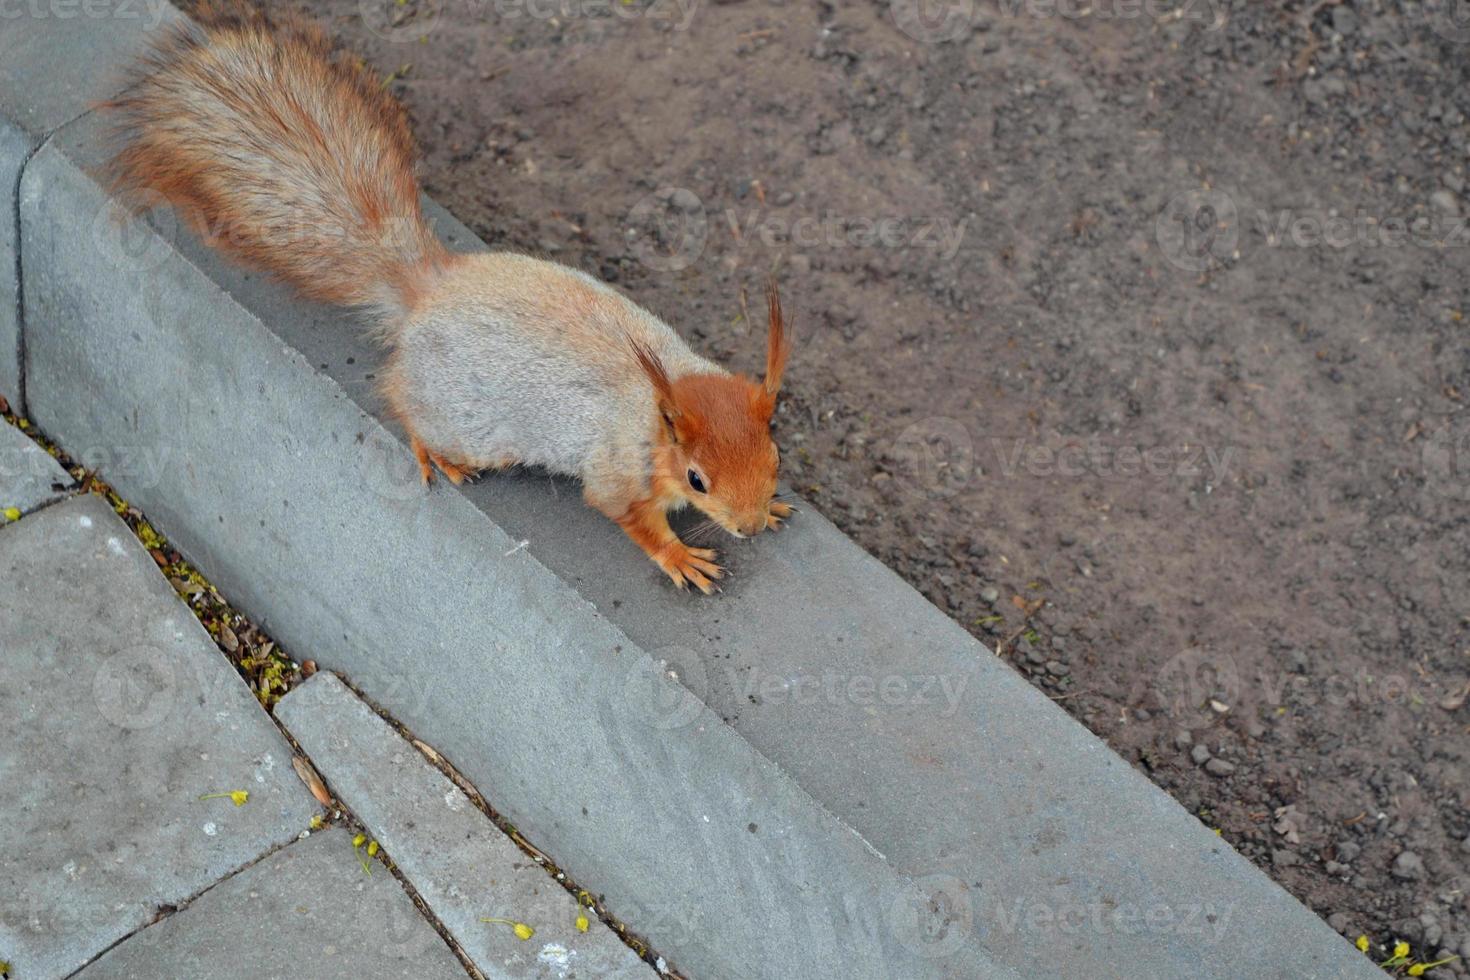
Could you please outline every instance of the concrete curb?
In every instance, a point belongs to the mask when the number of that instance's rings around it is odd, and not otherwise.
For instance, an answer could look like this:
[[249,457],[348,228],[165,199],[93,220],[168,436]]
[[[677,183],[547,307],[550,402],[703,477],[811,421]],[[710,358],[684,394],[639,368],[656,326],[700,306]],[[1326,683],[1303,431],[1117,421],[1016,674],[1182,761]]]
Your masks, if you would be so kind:
[[[731,551],[735,581],[717,601],[676,594],[608,522],[582,507],[575,487],[529,473],[424,493],[404,443],[383,424],[371,377],[379,358],[347,316],[289,299],[279,288],[225,265],[161,213],[120,235],[92,172],[103,156],[98,120],[86,115],[60,128],[23,166],[18,201],[27,400],[33,418],[65,447],[105,457],[104,475],[154,519],[233,601],[299,654],[340,672],[438,749],[526,834],[685,970],[723,976],[1263,976],[1379,976],[1366,959],[941,613],[809,509],[789,531]],[[443,235],[457,248],[481,247],[462,226],[435,208]],[[13,117],[30,92],[0,84],[0,112]],[[72,45],[89,70],[123,52]]]

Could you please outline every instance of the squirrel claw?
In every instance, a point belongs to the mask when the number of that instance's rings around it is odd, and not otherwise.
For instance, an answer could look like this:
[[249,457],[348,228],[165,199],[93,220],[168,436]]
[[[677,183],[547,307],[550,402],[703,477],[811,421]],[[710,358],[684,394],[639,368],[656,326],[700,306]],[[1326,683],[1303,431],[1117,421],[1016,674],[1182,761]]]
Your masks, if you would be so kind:
[[708,596],[717,589],[712,580],[723,578],[724,571],[714,560],[717,556],[713,549],[690,548],[680,543],[668,557],[658,563],[680,589],[685,589],[691,584]]
[[772,501],[769,506],[769,510],[766,527],[773,531],[781,530],[784,526],[784,521],[795,511],[792,506],[783,502]]

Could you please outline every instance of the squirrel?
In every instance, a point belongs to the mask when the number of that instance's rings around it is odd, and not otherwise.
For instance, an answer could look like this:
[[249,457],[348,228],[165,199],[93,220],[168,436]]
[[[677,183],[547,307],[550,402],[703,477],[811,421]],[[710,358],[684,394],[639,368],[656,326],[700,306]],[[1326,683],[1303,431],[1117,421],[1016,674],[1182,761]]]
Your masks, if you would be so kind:
[[668,325],[604,283],[574,268],[512,252],[452,253],[434,235],[421,213],[414,144],[405,111],[360,62],[336,53],[322,30],[300,16],[268,14],[229,0],[205,3],[195,17],[166,33],[131,70],[124,93],[108,103],[118,145],[109,171],[114,191],[137,207],[166,201],[192,231],[233,259],[285,282],[309,299],[366,310],[389,349],[380,389],[389,411],[405,430],[425,484],[433,483],[435,466],[455,485],[484,471],[524,464],[580,478],[585,502],[614,521],[682,589],[692,585],[708,595],[724,573],[714,550],[686,545],[670,526],[667,513],[690,504],[738,539],[780,527],[793,508],[776,497],[779,452],[769,430],[791,344],[774,282],[769,287],[765,375],[759,380],[731,372],[695,354]]

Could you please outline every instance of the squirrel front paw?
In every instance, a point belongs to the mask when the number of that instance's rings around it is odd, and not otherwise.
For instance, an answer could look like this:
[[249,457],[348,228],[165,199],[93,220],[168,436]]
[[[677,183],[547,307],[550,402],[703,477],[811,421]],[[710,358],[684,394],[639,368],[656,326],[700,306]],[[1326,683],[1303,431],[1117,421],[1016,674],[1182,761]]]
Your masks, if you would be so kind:
[[784,522],[794,512],[794,508],[784,502],[774,501],[770,503],[766,527],[773,531],[779,530],[784,526]]
[[656,562],[679,588],[683,589],[692,584],[707,596],[716,589],[712,581],[724,577],[723,569],[715,561],[717,555],[714,550],[705,548],[691,548],[679,541],[675,541],[665,548],[663,553],[654,558]]

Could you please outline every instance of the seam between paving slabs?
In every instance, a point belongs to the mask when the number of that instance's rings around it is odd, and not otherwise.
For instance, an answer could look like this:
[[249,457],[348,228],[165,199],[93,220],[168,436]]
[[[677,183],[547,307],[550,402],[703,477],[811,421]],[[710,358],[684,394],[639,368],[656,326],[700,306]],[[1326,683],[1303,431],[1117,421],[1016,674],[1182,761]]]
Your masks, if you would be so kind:
[[[94,472],[85,470],[19,413],[2,413],[0,418],[34,441],[76,479],[79,486],[53,504],[89,493],[104,497],[159,566],[190,613],[202,624],[221,655],[249,686],[298,759],[311,760],[294,736],[276,718],[270,707],[309,675],[254,623],[228,603],[220,592],[141,515]],[[350,678],[334,671],[350,690],[465,794],[491,823],[539,866],[555,882],[577,899],[579,906],[591,909],[640,959],[657,969],[659,959],[666,965],[659,973],[679,980],[683,978],[650,944],[605,908],[601,898],[571,880],[549,856],[524,838],[517,829],[491,806],[483,794],[435,750],[356,687]],[[220,638],[226,619],[258,636],[272,664],[291,664],[293,674],[254,676],[241,661],[254,657],[237,657]],[[474,980],[484,980],[483,975],[383,848],[381,861]],[[299,838],[273,847],[119,939],[88,960],[89,965],[127,939],[188,906],[213,888],[296,842]],[[334,794],[324,826],[341,825],[369,832],[369,828]],[[183,585],[202,587],[203,594],[218,598],[219,610],[196,609],[176,576],[167,576],[169,567],[188,575]],[[207,616],[211,611],[219,618],[213,626]],[[69,975],[67,980],[81,972],[85,966]],[[245,650],[237,639],[237,651]]]
[[27,389],[26,336],[23,262],[23,244],[20,232],[20,187],[30,161],[50,137],[48,133],[46,138],[32,146],[22,160],[17,172],[10,199],[11,205],[8,217],[16,230],[14,246],[15,307],[17,376],[16,411],[23,415],[27,405]]
[[548,876],[576,899],[580,907],[590,910],[618,936],[620,940],[661,975],[679,980],[685,980],[685,975],[680,972],[627,925],[607,910],[600,895],[596,895],[572,881],[552,858],[523,837],[515,826],[495,809],[477,788],[434,748],[415,736],[411,730],[358,688],[350,679],[334,669],[333,674],[355,695],[438,771],[459,788],[491,823],[538,864]]
[[81,974],[112,950],[155,925],[188,907],[212,890],[288,847],[298,843],[300,837],[268,847],[265,851],[234,869],[177,903],[159,907],[152,919],[111,943],[88,959],[84,964],[65,976],[62,980],[71,980]]

